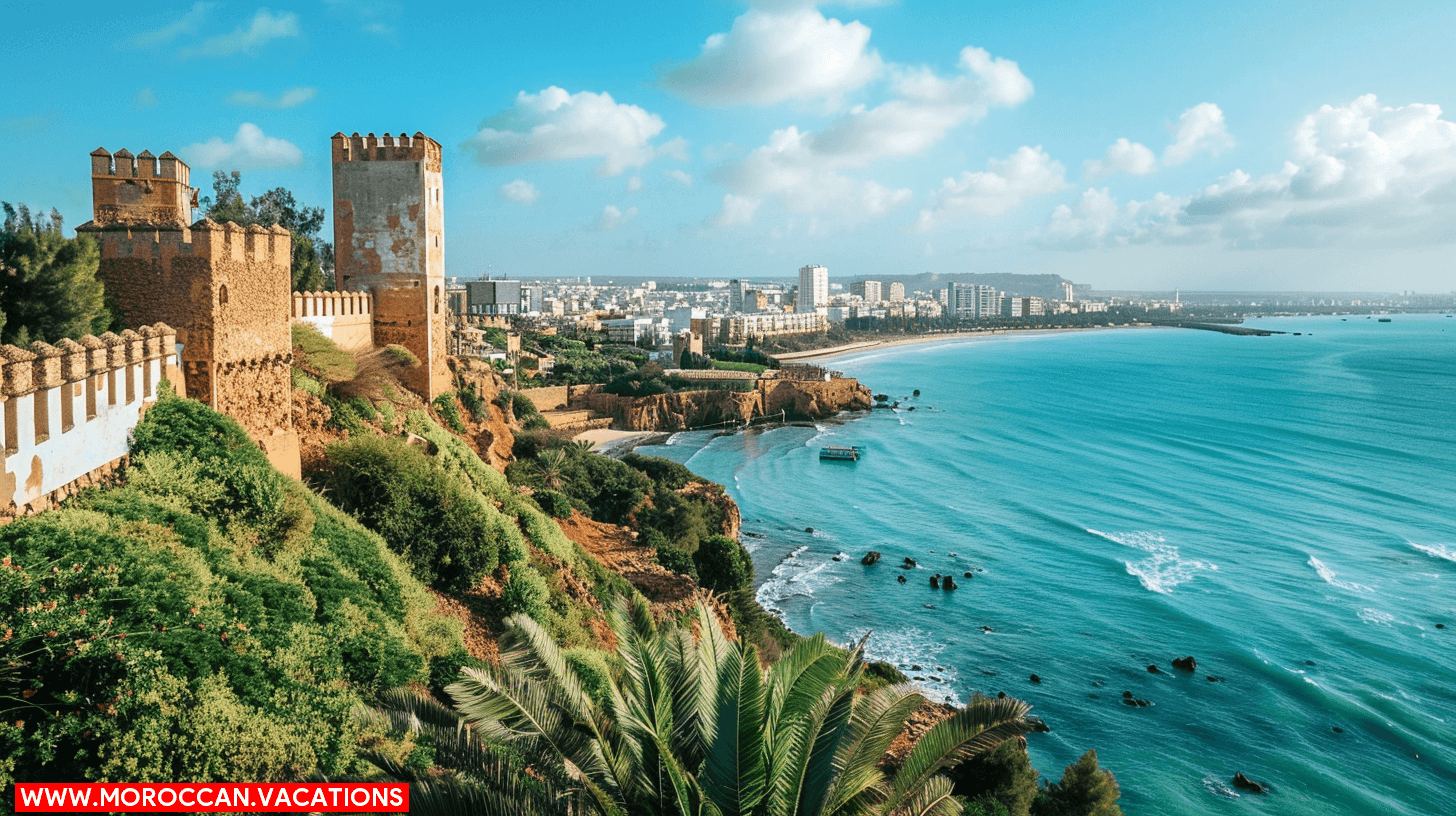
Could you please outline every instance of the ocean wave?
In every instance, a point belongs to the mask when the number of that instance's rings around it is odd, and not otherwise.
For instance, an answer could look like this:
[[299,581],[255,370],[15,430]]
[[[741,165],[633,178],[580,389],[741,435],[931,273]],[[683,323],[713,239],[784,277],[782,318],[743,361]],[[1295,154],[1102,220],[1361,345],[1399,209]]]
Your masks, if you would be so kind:
[[[958,707],[963,703],[954,690],[958,674],[954,667],[946,664],[940,656],[946,649],[946,644],[928,632],[915,627],[889,631],[874,631],[865,647],[865,658],[889,663],[911,678],[911,682],[929,699]],[[861,628],[846,633],[846,643],[855,643],[872,630]],[[911,668],[917,665],[922,666],[918,672]]]
[[1407,541],[1414,548],[1433,557],[1447,561],[1456,562],[1456,549],[1452,549],[1451,545],[1442,544],[1425,545]]
[[673,446],[677,444],[681,437],[686,432],[675,432],[663,443],[666,446]]
[[1182,558],[1177,546],[1168,544],[1163,536],[1152,532],[1138,531],[1122,533],[1105,533],[1088,528],[1087,532],[1115,543],[1148,553],[1149,557],[1139,561],[1124,561],[1128,574],[1136,576],[1144,588],[1162,594],[1171,594],[1174,587],[1190,581],[1199,571],[1217,571],[1217,565],[1199,560]]
[[1376,590],[1369,586],[1339,579],[1337,573],[1330,569],[1316,557],[1311,556],[1307,564],[1314,568],[1319,577],[1327,583],[1338,588],[1355,592],[1372,593]]
[[825,587],[842,582],[843,578],[827,571],[836,562],[824,561],[813,565],[798,557],[810,548],[806,545],[799,547],[784,557],[772,570],[768,579],[760,586],[755,595],[757,602],[767,611],[782,619],[785,614],[782,603],[793,597],[813,597],[816,591]]
[[1376,609],[1367,607],[1360,610],[1357,614],[1361,621],[1370,624],[1375,625],[1392,626],[1395,622],[1395,618],[1392,614]]
[[1213,774],[1209,774],[1202,779],[1203,788],[1217,797],[1228,799],[1236,799],[1241,798],[1241,794],[1224,784],[1219,777]]

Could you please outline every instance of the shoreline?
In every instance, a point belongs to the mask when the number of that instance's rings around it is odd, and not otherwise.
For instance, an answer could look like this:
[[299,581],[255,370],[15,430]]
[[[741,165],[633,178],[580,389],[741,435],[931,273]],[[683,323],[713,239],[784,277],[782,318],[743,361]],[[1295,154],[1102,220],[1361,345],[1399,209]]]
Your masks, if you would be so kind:
[[919,335],[883,341],[861,341],[828,348],[782,354],[771,355],[782,362],[826,361],[863,352],[884,350],[897,347],[941,342],[983,340],[1021,335],[1038,335],[1139,328],[1143,329],[1166,328],[1150,324],[1131,324],[1122,326],[1063,327],[1032,329],[998,329]]

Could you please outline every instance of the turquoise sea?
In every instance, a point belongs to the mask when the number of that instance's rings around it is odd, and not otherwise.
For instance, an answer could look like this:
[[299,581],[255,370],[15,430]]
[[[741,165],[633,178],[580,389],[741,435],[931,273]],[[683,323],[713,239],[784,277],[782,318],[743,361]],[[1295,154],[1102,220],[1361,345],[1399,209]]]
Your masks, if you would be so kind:
[[[870,655],[899,664],[934,696],[965,701],[975,692],[1023,697],[1053,730],[1030,738],[1034,765],[1052,778],[1089,747],[1119,777],[1128,814],[1446,814],[1456,811],[1456,317],[1396,314],[1388,324],[1361,316],[1268,319],[1248,324],[1292,333],[1261,338],[1176,329],[1130,329],[1001,337],[896,348],[838,359],[829,365],[902,402],[899,410],[724,436],[687,432],[639,452],[672,458],[726,487],[741,506],[762,602],[798,632],[824,631],[841,643],[871,629]],[[864,445],[868,454],[858,463],[820,462],[816,452],[824,444]],[[1237,792],[1228,784],[1238,770],[1272,788],[1266,797]],[[928,587],[934,573],[954,573],[961,588],[948,592]],[[1195,655],[1197,673],[1178,672],[1169,660]],[[884,553],[875,567],[858,563],[869,548]],[[1154,705],[1126,707],[1124,690]]]

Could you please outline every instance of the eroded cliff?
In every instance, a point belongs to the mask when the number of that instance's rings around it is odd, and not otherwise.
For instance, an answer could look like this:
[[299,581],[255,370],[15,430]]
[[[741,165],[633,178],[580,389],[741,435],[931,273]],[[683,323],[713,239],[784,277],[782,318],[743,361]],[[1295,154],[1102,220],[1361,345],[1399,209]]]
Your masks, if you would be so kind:
[[852,378],[839,378],[827,381],[811,380],[760,380],[752,391],[737,392],[717,390],[689,391],[643,397],[625,397],[597,392],[582,396],[582,404],[596,412],[612,417],[614,426],[626,430],[652,430],[671,431],[714,426],[732,421],[745,422],[760,417],[780,415],[789,420],[813,420],[831,417],[844,410],[869,410],[873,404],[871,391]]

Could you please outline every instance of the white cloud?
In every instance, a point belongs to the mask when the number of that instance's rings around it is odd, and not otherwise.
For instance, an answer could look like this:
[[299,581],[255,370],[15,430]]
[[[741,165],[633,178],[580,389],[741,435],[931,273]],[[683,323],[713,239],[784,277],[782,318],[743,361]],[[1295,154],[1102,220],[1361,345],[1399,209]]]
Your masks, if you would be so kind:
[[637,106],[617,103],[606,93],[581,92],[573,94],[553,85],[536,94],[519,92],[512,107],[481,122],[479,132],[465,142],[463,148],[474,153],[477,163],[486,166],[503,166],[538,161],[555,161],[601,157],[602,163],[596,172],[603,176],[615,176],[630,168],[642,168],[660,153],[683,151],[685,143],[675,140],[658,149],[649,142],[665,128],[662,118]]
[[926,67],[894,67],[891,87],[898,97],[873,108],[859,106],[830,122],[820,131],[800,131],[795,125],[772,132],[768,142],[743,158],[716,167],[711,176],[741,196],[781,195],[789,209],[808,211],[835,209],[848,213],[875,215],[910,199],[910,190],[890,190],[872,182],[856,183],[840,174],[844,169],[865,167],[880,159],[916,155],[942,140],[950,129],[966,121],[983,117],[991,106],[1015,106],[1030,96],[1033,87],[1014,62],[990,56],[985,50],[968,46],[960,52],[961,73],[946,79]]
[[525,205],[533,204],[539,197],[539,191],[533,183],[521,179],[517,179],[500,186],[500,194],[507,199]]
[[193,5],[191,9],[176,21],[155,30],[139,33],[127,39],[127,43],[133,47],[146,48],[164,45],[184,35],[194,34],[210,9],[215,8],[217,3],[200,2]]
[[761,202],[760,200],[748,197],[731,194],[724,194],[719,211],[705,220],[705,225],[712,227],[725,227],[750,223]]
[[276,97],[272,97],[262,92],[237,90],[228,96],[227,101],[232,104],[263,108],[282,109],[292,108],[312,100],[317,95],[317,89],[310,87],[296,87],[283,92]]
[[638,210],[635,206],[629,207],[624,211],[614,205],[606,205],[593,226],[597,230],[611,230],[634,219],[638,215]]
[[1034,148],[1024,146],[1003,160],[988,160],[988,170],[979,172],[964,172],[959,179],[946,178],[940,187],[931,193],[931,205],[921,211],[916,226],[917,231],[925,231],[958,217],[996,218],[1010,212],[1028,198],[1058,191],[1066,187],[1063,164],[1052,159],[1040,146]]
[[158,106],[159,101],[150,85],[140,90],[134,98],[134,107],[139,108],[149,108]]
[[1293,133],[1293,155],[1279,170],[1258,176],[1236,169],[1183,199],[1160,195],[1151,202],[1130,202],[1112,218],[1093,219],[1091,211],[1059,207],[1047,229],[1049,241],[1071,247],[1149,240],[1171,243],[1218,243],[1241,247],[1332,246],[1363,242],[1393,242],[1405,246],[1453,240],[1450,224],[1456,221],[1456,123],[1443,118],[1439,105],[1415,103],[1401,107],[1382,106],[1374,95],[1365,95],[1344,106],[1326,105],[1303,118]]
[[643,187],[643,182],[640,175],[633,175],[627,180],[626,191],[630,193],[639,191]]
[[231,142],[216,136],[204,143],[194,144],[186,148],[183,156],[191,165],[199,167],[223,167],[229,169],[283,168],[300,166],[303,161],[302,151],[295,145],[283,139],[266,136],[258,126],[251,123],[242,123]]
[[1233,141],[1226,128],[1223,111],[1215,104],[1205,102],[1185,110],[1176,124],[1168,126],[1174,135],[1174,142],[1163,151],[1163,163],[1168,166],[1180,164],[1188,160],[1199,151],[1206,150],[1215,154],[1224,148],[1232,145]]
[[1160,192],[1147,201],[1131,201],[1123,207],[1106,189],[1088,188],[1074,206],[1060,205],[1056,207],[1047,226],[1037,238],[1039,244],[1064,249],[1080,249],[1100,246],[1110,243],[1124,245],[1146,240],[1157,227],[1186,204],[1187,199],[1176,199]]
[[666,89],[694,103],[707,106],[768,105],[789,100],[808,101],[833,98],[862,86],[882,70],[882,62],[875,50],[867,48],[871,29],[856,21],[847,23],[827,18],[810,4],[776,3],[755,5],[735,20],[730,30],[708,36],[697,58],[665,70],[659,80]]
[[1083,176],[1091,181],[1120,173],[1127,173],[1133,175],[1147,175],[1157,169],[1157,160],[1152,151],[1141,143],[1131,142],[1125,138],[1120,138],[1110,146],[1101,160],[1088,160],[1083,164]]
[[679,169],[672,169],[664,172],[665,176],[685,186],[691,186],[693,182],[692,176],[684,171]]

